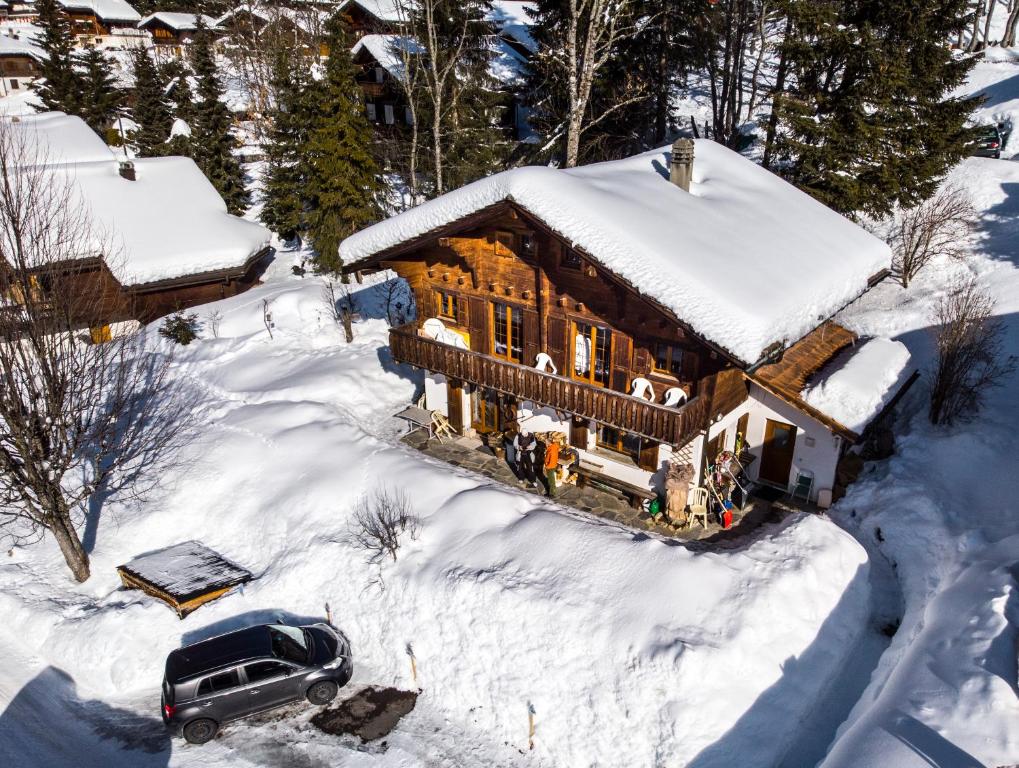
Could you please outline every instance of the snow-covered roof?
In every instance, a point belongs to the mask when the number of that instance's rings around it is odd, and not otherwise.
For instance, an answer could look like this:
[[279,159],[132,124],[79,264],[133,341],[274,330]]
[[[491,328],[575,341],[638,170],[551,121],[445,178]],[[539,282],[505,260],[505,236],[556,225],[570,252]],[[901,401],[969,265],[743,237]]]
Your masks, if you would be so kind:
[[886,338],[874,338],[842,352],[814,377],[813,381],[801,394],[803,401],[859,435],[898,392],[911,374],[910,353],[903,343]]
[[537,43],[533,36],[532,30],[534,22],[529,12],[535,12],[534,3],[527,0],[493,0],[490,10],[486,17],[501,35],[512,39],[524,46],[533,53],[537,51]]
[[404,66],[400,53],[402,49],[413,53],[421,47],[413,37],[389,34],[368,34],[360,38],[351,50],[351,55],[356,56],[362,51],[366,51],[391,75],[396,79],[402,81],[404,77]]
[[115,21],[136,22],[141,19],[141,15],[125,0],[57,0],[66,10],[73,10],[88,11],[92,12],[99,18],[106,21]]
[[270,23],[281,19],[285,19],[304,32],[317,33],[329,18],[327,13],[310,8],[303,10],[274,5],[258,4],[245,4],[230,10],[214,21],[214,25],[221,27],[226,24],[235,16],[247,13],[265,23]]
[[46,57],[45,51],[38,46],[34,44],[25,36],[20,36],[17,38],[4,34],[0,34],[0,56],[28,56],[39,62],[45,61]]
[[230,215],[222,198],[191,159],[182,157],[134,159],[136,181],[127,180],[119,174],[119,159],[81,119],[58,113],[48,113],[22,118],[11,126],[38,147],[40,165],[68,180],[99,231],[96,242],[83,246],[82,256],[95,255],[89,249],[100,249],[109,256],[108,265],[122,285],[136,285],[226,269],[239,268],[269,244],[269,232],[259,225]]
[[[192,31],[197,29],[199,15],[188,13],[158,11],[145,17],[137,25],[142,28],[153,22],[159,22],[177,31]],[[206,27],[213,27],[217,20],[210,16],[202,15]]]
[[357,5],[380,20],[390,22],[400,22],[404,17],[400,10],[399,4],[393,0],[347,0],[340,5],[340,9],[344,8],[350,5]]
[[669,182],[671,152],[668,146],[626,159],[565,170],[534,166],[506,171],[468,185],[358,232],[340,243],[340,255],[349,265],[453,223],[495,204],[511,200],[622,279],[673,312],[702,337],[722,347],[744,362],[756,362],[770,345],[799,339],[867,289],[869,278],[890,266],[891,252],[882,241],[758,165],[710,140],[698,140],[690,193]]

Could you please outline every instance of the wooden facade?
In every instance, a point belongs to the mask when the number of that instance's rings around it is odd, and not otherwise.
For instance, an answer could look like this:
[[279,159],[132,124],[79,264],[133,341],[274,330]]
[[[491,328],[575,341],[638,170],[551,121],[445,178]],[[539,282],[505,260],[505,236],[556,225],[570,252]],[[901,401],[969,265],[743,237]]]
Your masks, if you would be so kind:
[[[566,243],[513,203],[502,203],[449,229],[378,255],[369,266],[392,269],[407,280],[414,292],[419,321],[435,317],[464,338],[469,351],[424,339],[411,328],[394,329],[390,342],[395,359],[441,374],[459,385],[465,383],[614,427],[662,443],[681,447],[706,427],[714,415],[730,411],[749,396],[745,376],[720,351],[703,342],[661,308]],[[629,395],[636,377],[647,378],[652,383],[654,402]],[[667,390],[678,387],[687,395],[686,405],[676,408],[662,405]],[[538,372],[533,366],[542,351],[551,358],[558,375]]]

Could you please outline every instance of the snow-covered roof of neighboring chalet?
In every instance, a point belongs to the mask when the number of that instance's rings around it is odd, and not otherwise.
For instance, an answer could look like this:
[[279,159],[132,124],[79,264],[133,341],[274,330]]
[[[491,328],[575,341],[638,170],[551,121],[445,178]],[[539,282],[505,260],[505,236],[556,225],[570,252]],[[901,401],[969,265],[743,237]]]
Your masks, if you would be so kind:
[[396,79],[402,81],[404,77],[404,66],[400,54],[401,49],[410,52],[415,52],[420,49],[420,45],[413,37],[393,34],[366,34],[359,39],[351,50],[351,56],[357,56],[361,51],[365,51],[391,75]]
[[0,56],[27,56],[39,62],[45,61],[47,56],[44,50],[31,42],[24,36],[20,36],[17,38],[4,34],[0,34]]
[[214,271],[239,268],[269,244],[269,232],[259,225],[229,214],[222,198],[191,159],[182,157],[134,159],[136,181],[127,180],[119,174],[119,157],[79,118],[55,112],[23,117],[10,125],[39,151],[39,165],[69,181],[98,231],[94,242],[83,246],[82,258],[102,251],[112,272],[123,285],[137,285]]
[[[196,30],[199,15],[188,13],[158,11],[143,18],[138,24],[139,28],[144,28],[152,22],[159,22],[172,29],[183,32]],[[210,16],[202,15],[205,25],[210,28],[216,24],[216,19]]]
[[911,374],[909,350],[900,342],[885,338],[873,338],[860,345],[846,349],[827,364],[801,393],[803,401],[859,435],[898,392]]
[[57,0],[66,10],[74,10],[91,11],[99,18],[106,21],[115,21],[136,22],[141,19],[141,15],[125,0]]
[[698,140],[690,193],[669,182],[671,152],[667,146],[626,159],[564,170],[535,166],[509,170],[465,186],[356,233],[342,242],[339,253],[349,265],[452,224],[494,204],[511,200],[642,293],[667,308],[699,334],[745,362],[756,362],[771,344],[795,342],[867,289],[869,278],[890,266],[890,251],[882,241],[758,165],[710,140]]
[[493,0],[490,11],[487,15],[487,19],[494,25],[499,33],[512,39],[524,46],[533,53],[537,51],[537,43],[532,35],[533,19],[528,12],[536,10],[534,4],[526,0]]
[[357,5],[380,20],[390,22],[399,22],[404,18],[398,3],[393,0],[346,0],[339,7],[341,9],[351,5]]

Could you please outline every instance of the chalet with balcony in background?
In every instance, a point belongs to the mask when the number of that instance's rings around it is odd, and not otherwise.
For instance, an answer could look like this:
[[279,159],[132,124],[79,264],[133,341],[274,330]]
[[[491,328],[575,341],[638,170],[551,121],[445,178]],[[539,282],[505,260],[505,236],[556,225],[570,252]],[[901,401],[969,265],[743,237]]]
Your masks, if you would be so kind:
[[359,39],[368,34],[393,34],[399,31],[402,15],[397,2],[393,0],[345,0],[340,4],[338,9],[348,24],[355,38]]
[[24,92],[29,89],[31,84],[41,73],[41,68],[46,58],[45,52],[27,38],[23,32],[10,28],[0,34],[0,97]]
[[840,459],[911,381],[908,354],[899,342],[878,339],[864,343],[831,318],[888,274],[891,253],[883,242],[754,163],[712,141],[679,140],[675,145],[626,159],[567,170],[531,166],[506,171],[447,194],[346,238],[339,251],[350,273],[392,268],[413,287],[419,320],[390,332],[393,359],[423,369],[426,408],[443,413],[461,434],[492,432],[511,424],[534,432],[563,431],[585,465],[608,478],[659,491],[670,462],[693,465],[696,485],[725,450],[739,456],[753,482],[785,489],[794,483],[805,483],[804,495],[825,505],[831,498]]
[[[198,28],[199,16],[195,14],[159,11],[143,18],[138,24],[138,28],[150,34],[154,53],[157,59],[163,61],[174,58],[180,58],[191,43]],[[202,15],[205,25],[210,30],[216,23],[216,19]]]
[[140,14],[125,0],[57,0],[69,17],[72,31],[79,46],[91,45],[98,48],[121,49],[143,47],[148,45],[149,38],[147,33],[138,29],[138,23],[141,19]]
[[[73,203],[88,214],[95,242],[83,242],[80,258],[41,266],[34,280],[42,302],[56,282],[71,294],[99,297],[97,301],[83,302],[90,314],[77,319],[82,328],[92,327],[94,339],[106,338],[112,324],[130,321],[147,322],[168,313],[241,293],[256,283],[272,258],[269,233],[263,227],[229,214],[221,197],[190,158],[171,157],[119,160],[108,146],[79,118],[56,112],[10,118],[10,128],[37,157],[17,162],[52,175],[55,183],[69,187]],[[7,306],[19,300],[0,284],[0,294]],[[3,277],[4,263],[0,258],[0,283]]]

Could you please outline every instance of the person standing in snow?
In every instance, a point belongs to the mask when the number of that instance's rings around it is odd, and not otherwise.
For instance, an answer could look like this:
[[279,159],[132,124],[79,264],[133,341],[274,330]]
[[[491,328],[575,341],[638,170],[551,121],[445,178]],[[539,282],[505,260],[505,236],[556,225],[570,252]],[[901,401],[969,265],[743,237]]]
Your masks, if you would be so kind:
[[557,487],[557,480],[559,453],[559,445],[557,440],[553,438],[549,442],[545,449],[543,465],[548,497],[555,498]]
[[517,437],[519,433],[513,427],[504,433],[503,444],[507,463],[516,478],[520,480],[519,455],[517,448]]

